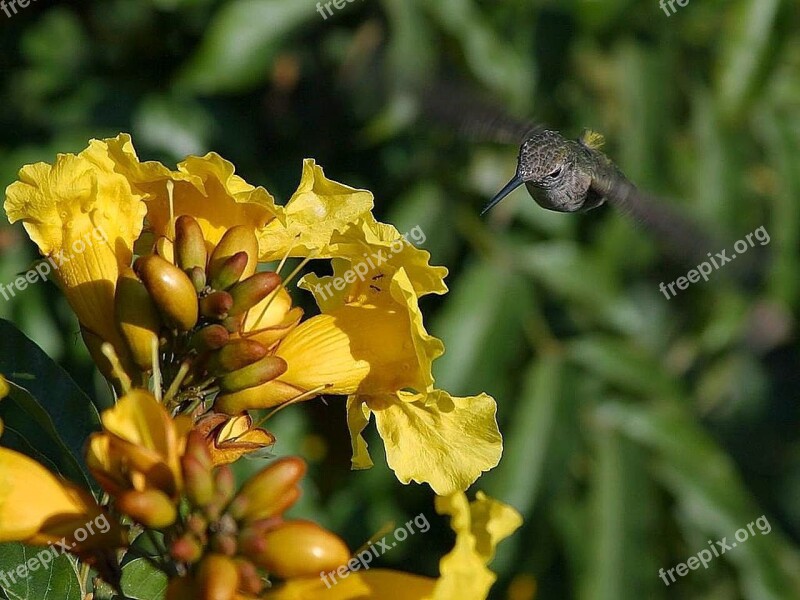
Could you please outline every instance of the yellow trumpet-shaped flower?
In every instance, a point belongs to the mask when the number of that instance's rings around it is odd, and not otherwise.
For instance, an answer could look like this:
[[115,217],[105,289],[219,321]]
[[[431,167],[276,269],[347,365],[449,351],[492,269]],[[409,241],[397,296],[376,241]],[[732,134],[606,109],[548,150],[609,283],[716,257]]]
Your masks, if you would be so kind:
[[324,580],[320,577],[299,578],[287,581],[265,597],[270,600],[479,600],[486,598],[497,577],[486,567],[493,557],[498,543],[513,533],[522,523],[521,516],[511,507],[478,492],[476,500],[470,503],[462,492],[436,499],[437,513],[451,515],[451,526],[456,533],[455,548],[440,560],[440,578],[433,579],[396,571],[375,568],[364,571],[352,571],[344,578]]
[[42,277],[51,276],[59,283],[83,328],[90,334],[112,344],[120,357],[125,358],[124,347],[112,319],[114,291],[120,267],[130,263],[134,241],[139,237],[146,208],[141,195],[134,191],[128,179],[110,169],[108,164],[87,150],[78,154],[59,154],[52,166],[42,162],[22,167],[18,180],[7,187],[4,207],[10,222],[22,221],[25,229],[47,259],[38,270]]
[[[173,170],[156,161],[140,162],[128,134],[120,134],[117,138],[93,142],[88,152],[128,181],[133,189],[143,197],[146,203],[148,231],[155,235],[174,239],[174,218],[182,214],[194,215],[201,227],[206,240],[212,247],[216,245],[227,230],[237,225],[250,225],[254,231],[261,228],[277,216],[273,197],[263,188],[252,186],[235,173],[233,164],[212,152],[202,157],[189,156]],[[172,194],[168,189],[167,182],[172,183]]]
[[129,490],[143,491],[155,489],[175,498],[182,488],[182,478],[179,460],[185,446],[186,436],[191,427],[191,420],[186,417],[171,418],[163,406],[148,392],[136,389],[132,391],[118,401],[116,406],[103,412],[101,418],[104,431],[91,435],[87,452],[87,464],[91,472],[106,491],[113,495]]
[[70,538],[76,530],[95,520],[103,521],[107,526],[75,545],[74,551],[84,551],[99,548],[121,547],[125,543],[119,524],[109,522],[105,513],[86,490],[58,478],[31,458],[6,448],[0,448],[0,542],[19,541],[34,545],[44,545],[53,543],[64,537]]

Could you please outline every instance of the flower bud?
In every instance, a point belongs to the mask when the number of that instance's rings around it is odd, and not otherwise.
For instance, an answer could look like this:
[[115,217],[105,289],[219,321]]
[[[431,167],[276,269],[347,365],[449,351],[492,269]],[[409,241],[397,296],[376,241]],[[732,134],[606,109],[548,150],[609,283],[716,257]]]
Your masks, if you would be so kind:
[[259,343],[248,339],[240,339],[231,341],[212,355],[208,364],[208,370],[212,373],[225,373],[234,371],[241,369],[258,361],[265,357],[267,353],[267,349]]
[[193,334],[190,344],[190,348],[201,354],[205,352],[221,348],[228,343],[230,336],[228,332],[222,325],[216,324],[212,324],[204,327]]
[[248,262],[241,276],[246,278],[255,273],[258,257],[258,241],[252,227],[240,225],[227,230],[212,253],[208,263],[208,272],[210,282],[216,280],[227,259],[242,251],[248,255]]
[[215,291],[208,295],[201,298],[199,302],[199,309],[201,314],[206,317],[217,320],[221,320],[226,318],[230,309],[233,305],[233,298],[228,292],[222,291]]
[[195,289],[198,293],[202,292],[206,287],[207,282],[205,269],[198,267],[193,267],[193,268],[186,271],[186,272],[193,284]]
[[213,474],[213,462],[205,438],[202,433],[196,430],[191,430],[187,437],[185,450],[181,460],[181,464],[184,477],[185,492],[192,505],[196,507],[204,507],[213,501],[216,490]]
[[248,263],[249,258],[246,252],[240,251],[225,260],[215,277],[211,279],[210,286],[216,290],[223,290],[227,289],[239,281]]
[[234,316],[243,314],[248,310],[263,300],[279,286],[281,282],[280,276],[274,272],[261,272],[255,274],[244,280],[234,285],[229,291],[234,301],[233,307],[228,314]]
[[184,331],[189,331],[196,324],[198,317],[198,307],[197,294],[191,281],[185,273],[159,256],[153,255],[148,255],[137,258],[134,268],[146,287],[152,299],[168,326]]
[[175,222],[175,256],[177,266],[185,271],[197,268],[205,270],[207,259],[207,253],[204,236],[201,227],[191,215],[180,215]]
[[257,386],[272,380],[286,372],[288,366],[285,360],[276,356],[266,356],[258,361],[240,369],[223,375],[219,381],[221,392],[233,392]]
[[219,519],[223,511],[228,505],[233,497],[236,490],[236,481],[232,469],[227,465],[222,465],[214,470],[215,494],[214,501],[203,509],[208,518],[213,521]]
[[185,534],[171,543],[169,547],[169,554],[175,560],[181,562],[192,563],[196,562],[202,557],[204,548],[198,539],[194,536],[189,534]]
[[250,562],[240,558],[234,559],[238,569],[239,575],[239,589],[246,594],[257,596],[263,592],[265,584],[254,565]]
[[150,489],[145,491],[129,490],[121,493],[117,498],[117,507],[121,511],[147,527],[155,529],[161,529],[174,523],[177,517],[177,511],[175,506],[168,496],[159,490]]
[[279,459],[246,481],[228,509],[228,513],[235,519],[245,521],[256,521],[280,515],[289,507],[296,502],[300,495],[299,483],[306,472],[306,464],[301,458],[289,456]]
[[197,600],[234,600],[239,582],[238,570],[235,562],[228,557],[216,554],[209,554],[201,561],[196,577],[195,585],[197,592]]
[[237,552],[237,539],[235,535],[231,534],[217,534],[212,537],[210,545],[211,549],[215,552],[227,556],[235,556]]
[[331,532],[310,521],[302,520],[291,520],[266,533],[264,551],[254,556],[248,556],[252,561],[282,579],[315,575],[321,572],[333,570],[347,563],[350,558],[350,552],[343,540]]
[[120,332],[130,348],[133,360],[138,367],[144,371],[152,370],[152,343],[158,344],[158,336],[162,323],[157,310],[145,286],[138,278],[132,269],[124,267],[121,271],[117,281],[114,300],[114,306],[115,316]]

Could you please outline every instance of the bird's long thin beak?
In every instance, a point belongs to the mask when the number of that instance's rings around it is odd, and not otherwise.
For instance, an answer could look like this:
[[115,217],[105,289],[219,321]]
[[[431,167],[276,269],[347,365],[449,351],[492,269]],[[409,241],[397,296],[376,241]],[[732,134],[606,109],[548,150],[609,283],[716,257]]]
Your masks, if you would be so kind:
[[483,209],[481,213],[481,217],[502,200],[515,189],[523,184],[524,182],[521,177],[517,174],[503,187],[501,191],[497,193]]

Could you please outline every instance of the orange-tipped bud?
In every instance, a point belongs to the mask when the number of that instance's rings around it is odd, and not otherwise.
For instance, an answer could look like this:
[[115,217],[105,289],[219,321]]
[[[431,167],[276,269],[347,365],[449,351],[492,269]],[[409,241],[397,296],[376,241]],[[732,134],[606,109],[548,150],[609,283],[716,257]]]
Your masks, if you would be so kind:
[[217,534],[212,537],[210,547],[215,552],[223,555],[232,557],[236,555],[238,546],[236,536],[233,534]]
[[193,217],[189,215],[180,215],[175,222],[175,256],[178,267],[185,271],[195,268],[199,268],[205,270],[207,259],[207,253],[204,236],[201,227]]
[[175,560],[180,562],[193,563],[198,561],[202,556],[204,548],[198,539],[194,535],[186,534],[172,542],[169,547],[169,554]]
[[232,469],[227,465],[222,465],[214,470],[215,495],[212,503],[204,507],[204,512],[211,522],[217,520],[221,517],[224,509],[228,506],[236,491],[236,481]]
[[236,564],[239,572],[239,589],[246,594],[255,595],[261,594],[265,586],[264,582],[255,566],[251,562],[241,559],[235,559]]
[[181,464],[184,477],[185,493],[194,507],[205,507],[214,500],[216,489],[213,474],[213,461],[204,436],[198,430],[192,430],[187,437],[185,452],[181,459]]
[[301,458],[289,456],[279,459],[252,477],[245,483],[228,509],[228,513],[237,520],[252,522],[280,515],[298,500],[300,494],[299,483],[306,472],[306,464]]
[[279,286],[281,282],[281,278],[277,273],[271,272],[260,272],[234,285],[229,291],[234,300],[233,308],[229,311],[229,316],[235,316],[243,314],[248,310],[263,300]]
[[192,337],[190,344],[190,348],[201,354],[205,352],[221,348],[227,344],[230,338],[228,331],[221,325],[217,324],[213,324],[204,327],[195,333]]
[[208,265],[209,281],[216,281],[227,259],[240,252],[245,252],[248,257],[248,262],[241,276],[246,278],[255,273],[258,257],[258,242],[253,228],[242,225],[229,229],[223,236],[212,253]]
[[239,553],[246,556],[257,556],[266,551],[266,534],[284,523],[284,520],[280,517],[272,517],[270,518],[248,523],[239,533],[238,543],[239,545]]
[[228,557],[216,554],[209,554],[201,561],[196,577],[195,585],[197,592],[197,600],[234,600],[239,583],[239,572],[235,562]]
[[225,319],[233,305],[233,298],[228,292],[222,291],[216,291],[200,299],[199,304],[200,313],[209,318],[219,320]]
[[193,268],[186,271],[186,272],[193,284],[195,289],[198,293],[202,292],[206,287],[207,282],[205,269],[198,267],[193,267]]
[[138,278],[132,269],[125,267],[120,273],[115,291],[114,306],[115,316],[120,332],[130,348],[133,361],[142,371],[148,371],[152,369],[152,343],[158,344],[158,335],[162,325],[161,319],[154,303],[144,285]]
[[330,571],[346,564],[350,558],[350,552],[343,540],[331,532],[310,521],[302,520],[291,520],[266,533],[264,551],[258,554],[248,556],[252,561],[280,578],[289,578],[316,575],[324,571]]
[[202,540],[206,537],[208,522],[204,517],[197,513],[191,513],[186,520],[186,527],[189,532],[193,533],[195,537]]
[[117,508],[121,511],[147,527],[155,529],[161,529],[174,523],[177,517],[177,510],[175,505],[165,493],[155,489],[143,490],[145,491],[131,490],[125,491],[117,497]]
[[265,357],[267,353],[267,349],[261,344],[255,341],[247,339],[240,339],[231,341],[211,356],[208,365],[208,370],[213,373],[225,373],[234,371],[241,369],[258,361]]
[[235,392],[260,385],[276,378],[286,372],[288,366],[285,360],[276,356],[266,356],[258,361],[240,369],[223,375],[219,380],[221,392]]
[[193,284],[186,274],[175,266],[159,256],[155,255],[148,255],[137,258],[134,268],[146,287],[152,299],[168,326],[183,331],[189,331],[196,324],[198,317],[198,306],[197,295]]
[[223,290],[227,289],[239,281],[247,266],[249,258],[246,252],[240,251],[225,260],[215,277],[211,279],[211,287],[216,290]]

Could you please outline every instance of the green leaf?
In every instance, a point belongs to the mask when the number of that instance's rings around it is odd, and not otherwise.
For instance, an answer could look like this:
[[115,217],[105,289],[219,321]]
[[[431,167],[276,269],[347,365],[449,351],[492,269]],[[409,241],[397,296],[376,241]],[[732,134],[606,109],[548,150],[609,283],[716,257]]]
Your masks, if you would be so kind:
[[[678,509],[694,535],[689,555],[707,547],[706,540],[727,538],[732,540],[736,532],[766,513],[754,501],[742,482],[733,462],[693,420],[684,409],[675,404],[646,407],[609,402],[598,410],[599,419],[650,450],[654,456],[653,471],[678,500]],[[718,559],[729,561],[738,567],[745,597],[752,600],[789,600],[800,597],[800,555],[778,528],[775,519],[769,519],[771,530],[769,535],[754,535]]]
[[122,590],[128,600],[160,600],[165,597],[168,581],[167,576],[161,571],[155,568],[147,559],[137,558],[124,565],[122,572]]
[[659,566],[656,557],[650,550],[650,541],[657,533],[654,509],[655,501],[652,484],[648,476],[641,453],[637,453],[635,444],[612,429],[599,427],[595,431],[596,437],[594,451],[597,463],[593,469],[591,522],[596,524],[591,538],[587,567],[583,582],[584,588],[581,598],[588,600],[637,600],[641,598],[656,598],[661,584],[655,575]]
[[83,460],[83,449],[89,434],[99,429],[99,416],[92,402],[62,368],[55,363],[36,345],[8,321],[0,319],[0,371],[11,384],[9,397],[0,402],[0,415],[5,425],[5,431],[0,441],[2,445],[19,451],[39,461],[77,483],[89,486],[91,478]]
[[82,592],[75,559],[69,555],[60,554],[53,560],[53,551],[49,548],[36,548],[15,542],[0,544],[0,586],[10,600],[82,600],[84,596]]
[[589,371],[603,378],[603,380],[628,392],[649,397],[677,397],[680,391],[677,382],[665,373],[657,357],[648,355],[641,349],[618,339],[602,336],[586,336],[567,345],[569,355],[574,362]]
[[768,86],[759,86],[766,78],[767,64],[774,38],[773,33],[782,0],[748,0],[736,4],[733,13],[728,20],[728,27],[721,37],[725,42],[719,63],[718,94],[724,114],[733,118],[737,117],[757,90]]
[[292,31],[305,21],[323,18],[314,10],[314,4],[302,1],[270,0],[235,0],[224,5],[212,20],[199,49],[180,76],[177,86],[208,94],[239,92],[258,85],[264,81],[270,64]]

